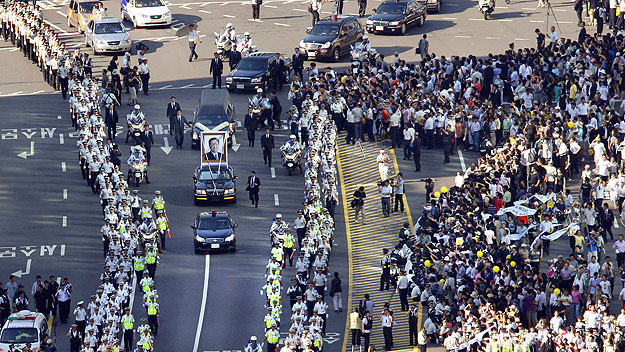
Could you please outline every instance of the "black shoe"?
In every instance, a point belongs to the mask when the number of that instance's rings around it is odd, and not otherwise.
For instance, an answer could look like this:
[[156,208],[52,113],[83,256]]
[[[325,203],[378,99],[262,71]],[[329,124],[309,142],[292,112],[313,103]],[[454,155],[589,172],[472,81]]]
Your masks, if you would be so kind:
[[173,135],[173,132],[171,131],[169,132],[170,136]]
[[150,181],[146,181],[146,184],[151,184],[151,182]]

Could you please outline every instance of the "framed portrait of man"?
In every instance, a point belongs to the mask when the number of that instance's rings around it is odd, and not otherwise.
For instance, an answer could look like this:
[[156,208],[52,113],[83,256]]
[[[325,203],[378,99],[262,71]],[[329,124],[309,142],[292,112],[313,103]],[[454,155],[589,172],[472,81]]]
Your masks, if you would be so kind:
[[227,163],[227,140],[226,131],[208,131],[206,132],[202,132],[201,160],[202,164]]

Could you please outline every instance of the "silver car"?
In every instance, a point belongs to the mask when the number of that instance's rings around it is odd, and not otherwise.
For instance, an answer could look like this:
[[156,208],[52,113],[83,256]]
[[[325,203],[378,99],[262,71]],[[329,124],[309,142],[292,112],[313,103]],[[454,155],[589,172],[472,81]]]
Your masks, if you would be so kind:
[[99,53],[110,52],[126,52],[131,50],[132,42],[130,36],[127,32],[121,20],[117,18],[104,18],[102,19],[94,19],[89,22],[85,30],[84,35],[85,45],[92,47],[94,55]]

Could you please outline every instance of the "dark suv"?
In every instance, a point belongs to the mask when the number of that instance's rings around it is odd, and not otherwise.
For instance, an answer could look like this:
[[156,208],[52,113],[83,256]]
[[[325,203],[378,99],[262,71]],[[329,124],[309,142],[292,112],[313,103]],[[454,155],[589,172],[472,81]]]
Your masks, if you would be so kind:
[[[267,89],[269,75],[269,67],[276,59],[276,52],[255,52],[246,57],[242,58],[233,71],[228,74],[225,80],[227,89],[231,91],[238,90],[255,90],[259,88]],[[284,63],[285,68],[283,72],[282,82],[287,83],[290,76],[291,63],[291,59],[283,55],[280,55]]]
[[405,34],[408,27],[415,25],[422,26],[425,22],[427,12],[426,5],[415,0],[402,0],[398,1],[392,0],[387,0],[382,3],[366,21],[366,28],[369,33],[374,33],[389,32],[401,34]]
[[307,32],[308,34],[299,44],[300,51],[306,55],[309,59],[328,58],[337,61],[343,56],[350,52],[350,45],[360,42],[364,34],[364,31],[356,16],[340,15],[325,18],[316,23],[314,27]]

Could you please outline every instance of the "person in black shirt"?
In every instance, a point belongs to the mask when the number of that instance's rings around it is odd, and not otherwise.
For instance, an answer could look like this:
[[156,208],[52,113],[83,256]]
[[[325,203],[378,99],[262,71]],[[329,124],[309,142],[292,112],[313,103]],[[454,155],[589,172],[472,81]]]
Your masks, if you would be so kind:
[[366,224],[365,220],[365,216],[363,208],[364,204],[364,199],[366,198],[366,194],[363,186],[360,186],[354,193],[353,195],[354,199],[352,200],[351,205],[354,208],[355,212],[355,222],[358,223],[358,215],[361,214],[362,224]]
[[541,33],[539,29],[537,28],[535,31],[535,32],[537,36],[536,41],[537,39],[537,48],[539,51],[543,49],[544,47],[545,39],[545,35]]
[[589,178],[585,178],[584,183],[580,186],[582,198],[582,203],[586,203],[590,201],[590,198],[592,190],[592,185],[590,184],[590,180]]

